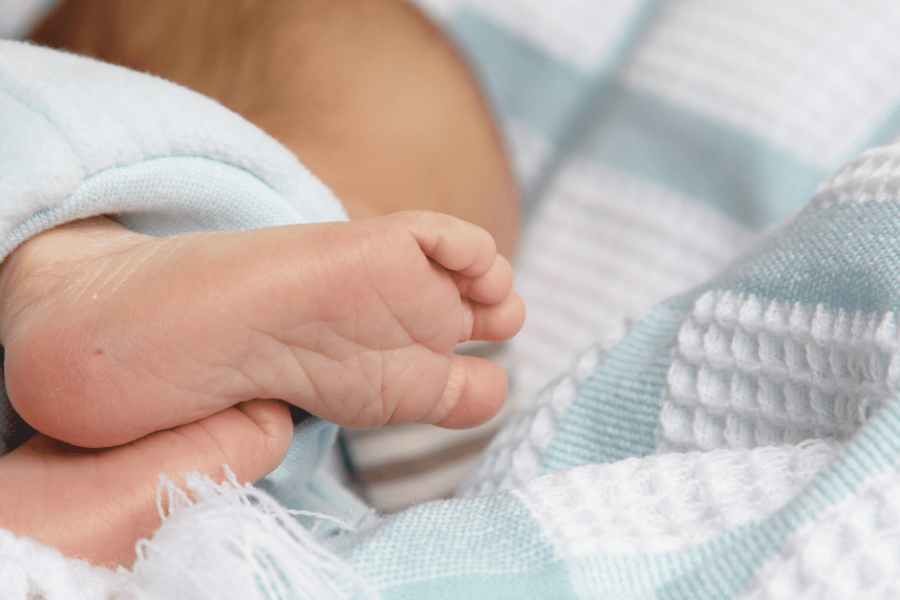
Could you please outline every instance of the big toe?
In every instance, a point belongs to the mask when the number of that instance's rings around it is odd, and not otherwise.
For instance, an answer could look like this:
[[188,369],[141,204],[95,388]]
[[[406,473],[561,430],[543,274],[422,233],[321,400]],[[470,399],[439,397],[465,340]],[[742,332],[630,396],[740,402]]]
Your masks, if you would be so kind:
[[453,354],[451,358],[451,368],[447,388],[437,404],[420,422],[433,423],[445,428],[458,429],[476,426],[490,419],[500,410],[508,392],[508,382],[506,374],[502,367],[492,361],[477,357]]

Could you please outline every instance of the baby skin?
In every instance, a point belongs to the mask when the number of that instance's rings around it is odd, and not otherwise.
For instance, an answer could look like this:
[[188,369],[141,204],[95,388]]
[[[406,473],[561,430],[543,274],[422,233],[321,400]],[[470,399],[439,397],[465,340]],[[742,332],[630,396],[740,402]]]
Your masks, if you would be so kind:
[[[490,418],[501,406],[508,387],[503,369],[487,360],[453,354],[456,344],[471,339],[503,341],[516,333],[524,321],[524,305],[511,289],[512,271],[485,230],[450,216],[424,211],[410,211],[362,221],[288,226],[240,232],[197,233],[162,239],[136,234],[101,216],[65,225],[32,238],[5,261],[0,272],[0,342],[5,347],[5,383],[16,410],[42,434],[8,456],[54,464],[52,459],[83,452],[87,469],[97,478],[98,455],[72,448],[116,448],[101,456],[115,486],[127,486],[113,459],[136,449],[134,442],[161,444],[171,436],[181,445],[218,428],[248,427],[268,458],[251,467],[263,475],[277,464],[291,438],[283,404],[255,398],[278,398],[338,424],[361,427],[410,422],[434,423],[447,427],[469,427]],[[128,523],[146,536],[155,524],[153,512]],[[35,510],[24,492],[18,493],[21,510]],[[92,535],[101,540],[109,528],[101,525]],[[14,510],[6,497],[0,503],[4,512]],[[15,461],[3,460],[0,467],[15,468]],[[66,504],[72,504],[72,487],[67,488]],[[29,531],[40,540],[65,545]],[[110,557],[89,556],[99,563]],[[43,498],[59,498],[44,490]],[[69,481],[78,478],[70,467]]]
[[450,214],[488,230],[504,256],[514,257],[519,223],[516,185],[498,132],[472,72],[448,39],[406,0],[63,0],[32,34],[35,41],[159,75],[217,100],[278,139],[337,194],[352,219],[377,219],[237,233],[200,234],[160,240],[133,234],[100,217],[42,233],[21,246],[0,266],[0,341],[6,350],[6,380],[17,409],[42,432],[0,460],[0,526],[97,563],[130,565],[135,541],[159,526],[154,494],[161,471],[178,483],[184,471],[198,470],[220,480],[226,462],[241,482],[258,480],[278,465],[289,447],[293,425],[284,400],[336,422],[360,427],[420,420],[457,428],[483,421],[499,407],[507,385],[496,365],[450,353],[460,339],[506,339],[522,324],[522,303],[509,290],[509,270],[482,229],[425,211],[379,217],[413,208]]

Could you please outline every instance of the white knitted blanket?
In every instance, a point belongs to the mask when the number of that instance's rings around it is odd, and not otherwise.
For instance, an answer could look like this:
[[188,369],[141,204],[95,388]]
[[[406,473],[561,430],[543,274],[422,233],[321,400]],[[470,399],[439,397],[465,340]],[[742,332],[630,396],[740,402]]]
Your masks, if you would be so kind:
[[[502,429],[454,500],[429,502],[383,518],[360,511],[315,466],[335,433],[325,422],[299,428],[288,461],[254,490],[192,478],[193,495],[179,502],[129,571],[109,572],[60,557],[54,550],[0,532],[0,598],[667,598],[876,598],[900,596],[900,321],[900,144],[885,143],[899,133],[900,5],[885,1],[686,0],[681,2],[495,0],[475,3],[432,0],[428,5],[473,59],[508,133],[532,211],[518,286],[530,307],[529,322],[517,342],[517,415]],[[194,145],[158,137],[121,155],[97,158],[61,192],[28,185],[0,160],[0,190],[18,202],[0,234],[11,241],[77,215],[107,211],[91,186],[103,160],[115,160],[120,171],[178,151],[257,175],[252,183],[226,169],[273,221],[323,218],[334,202],[305,172],[248,130],[215,116],[208,131],[239,131],[252,145],[206,136]],[[52,77],[54,60],[10,44],[0,46],[0,106],[23,106],[22,98],[46,100],[71,67]],[[158,192],[137,215],[134,227],[172,227],[175,213],[192,216],[195,226],[254,226],[221,194],[182,199]],[[28,130],[21,112],[13,119],[0,110],[0,154],[26,160],[25,154],[5,151]],[[115,102],[149,102],[173,92],[147,85]],[[318,515],[288,515],[286,508],[332,514],[342,525]],[[560,370],[567,372],[536,395],[533,391]],[[186,120],[187,140],[203,124]],[[47,154],[36,141],[31,159]]]

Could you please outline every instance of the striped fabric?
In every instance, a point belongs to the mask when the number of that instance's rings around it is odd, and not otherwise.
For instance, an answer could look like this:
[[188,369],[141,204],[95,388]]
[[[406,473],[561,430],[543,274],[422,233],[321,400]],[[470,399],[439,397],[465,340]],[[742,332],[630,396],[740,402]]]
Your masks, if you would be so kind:
[[[337,428],[316,420],[298,427],[288,460],[254,489],[192,478],[195,502],[182,497],[129,572],[114,573],[62,558],[52,550],[0,531],[0,587],[11,597],[240,598],[661,598],[676,599],[886,598],[900,596],[900,142],[890,142],[898,131],[900,46],[893,41],[900,14],[890,1],[626,0],[541,2],[537,0],[429,0],[428,6],[471,57],[504,124],[529,205],[529,227],[518,280],[530,309],[528,325],[512,346],[516,387],[509,414],[452,499],[423,502],[386,516],[370,513],[321,470]],[[242,131],[253,144],[205,136],[192,155],[214,170],[217,157],[243,169],[221,169],[247,190],[251,207],[277,219],[336,209],[326,190],[256,134],[226,122],[212,132]],[[0,170],[0,190],[28,190],[33,204],[8,207],[6,237],[29,234],[16,223],[40,224],[99,209],[112,199],[72,175],[74,193],[22,183],[21,169]],[[73,69],[55,70],[56,58],[9,44],[0,53],[0,97],[45,98]],[[444,467],[461,462],[449,443],[429,437],[405,456],[364,437],[347,439],[387,459],[372,468],[372,488],[391,479],[378,465],[398,464],[413,472],[416,455],[437,456]],[[60,146],[26,145],[25,120],[8,119],[0,133],[20,132],[34,170],[69,165]],[[217,202],[232,206],[210,175],[209,192],[183,199],[179,209],[214,228]],[[151,150],[173,152],[196,131],[160,140],[151,129],[126,150],[135,161]],[[156,196],[139,199],[164,222],[178,212]],[[142,103],[165,93],[140,78],[127,80],[141,92]],[[116,168],[121,185],[144,172]],[[238,227],[254,214],[224,210]],[[179,182],[178,161],[159,156]],[[477,431],[458,445],[482,443]],[[49,135],[35,120],[28,131]],[[44,78],[21,77],[40,68]]]
[[[581,352],[628,320],[640,317],[662,299],[690,288],[716,273],[748,245],[754,233],[799,208],[825,177],[863,150],[899,134],[900,54],[893,27],[900,22],[900,8],[893,2],[736,1],[567,0],[549,3],[536,0],[418,0],[419,5],[441,23],[468,55],[501,121],[526,203],[526,225],[515,285],[530,311],[523,331],[513,340],[507,364],[512,386],[506,409],[490,429],[533,404],[545,383],[570,369]],[[471,465],[481,440],[471,445],[470,434],[415,427],[408,434],[364,434],[390,447],[393,458],[379,457],[376,477],[354,431],[346,437],[350,458],[359,462],[362,490],[377,507],[390,510],[431,497],[444,497]]]

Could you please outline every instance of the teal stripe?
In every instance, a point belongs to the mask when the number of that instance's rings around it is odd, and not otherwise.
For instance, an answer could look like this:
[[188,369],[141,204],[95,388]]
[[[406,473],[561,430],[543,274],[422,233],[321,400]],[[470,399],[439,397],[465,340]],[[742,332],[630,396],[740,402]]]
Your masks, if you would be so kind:
[[564,414],[562,423],[548,448],[541,474],[594,463],[612,462],[635,456],[644,456],[653,452],[656,446],[655,433],[668,369],[671,362],[671,353],[679,328],[693,301],[693,296],[682,296],[659,308],[639,323],[625,339],[614,348],[599,369],[590,376],[581,392]]
[[[750,227],[761,228],[801,207],[824,177],[863,147],[885,141],[900,132],[900,105],[893,108],[852,152],[831,165],[813,165],[781,147],[672,102],[624,88],[615,81],[615,71],[665,3],[646,2],[624,38],[605,61],[590,73],[557,59],[486,18],[471,12],[464,12],[450,25],[453,33],[472,60],[498,113],[511,117],[547,141],[555,150],[546,167],[551,171],[573,150],[700,202]],[[525,196],[530,203],[537,202],[552,173],[548,171]]]
[[554,143],[559,143],[574,113],[579,112],[581,105],[595,84],[590,74],[559,62],[526,40],[495,24],[483,16],[467,9],[459,13],[449,27],[455,39],[468,56],[478,74],[490,101],[502,114],[511,116],[524,123],[539,136]]
[[611,73],[628,57],[636,43],[666,5],[668,0],[645,0],[634,10],[630,24],[620,27],[621,37],[610,45],[610,50],[589,73],[561,60],[468,7],[459,12],[449,25],[449,29],[478,72],[489,98],[502,113],[517,118],[542,137],[556,145],[561,144],[565,138],[577,133],[581,125],[580,115],[597,103],[596,95],[604,93],[605,75]]
[[555,149],[523,194],[524,216],[529,218],[563,157],[581,144],[584,122],[591,120],[591,115],[604,105],[608,87],[607,77],[623,62],[669,0],[644,0],[633,12],[630,24],[620,27],[621,38],[611,43],[609,51],[589,73],[560,61],[546,52],[470,9],[464,9],[449,26],[450,30],[473,64],[494,107],[503,115],[513,117],[544,139]]
[[707,542],[674,552],[623,554],[601,554],[567,559],[572,585],[578,597],[583,599],[610,598],[636,600],[655,600],[658,591],[674,581],[695,570],[743,537],[749,526],[745,525]]
[[758,247],[710,283],[709,288],[730,290],[747,295],[754,294],[760,298],[802,303],[811,306],[823,305],[827,308],[882,314],[900,309],[900,212],[900,200],[845,203],[810,212],[778,229],[773,230]]
[[749,227],[760,228],[785,216],[806,202],[821,180],[831,171],[831,167],[811,165],[787,151],[705,116],[662,99],[614,85],[607,110],[591,126],[591,132],[582,151],[596,160],[701,202]]
[[[385,599],[429,598],[434,600],[466,598],[492,600],[496,598],[572,598],[573,594],[565,566],[556,556],[527,507],[516,497],[508,492],[471,500],[437,501],[411,507],[400,513],[383,518],[376,526],[324,540],[325,544],[341,555],[359,575],[367,579]],[[557,595],[536,595],[551,592]]]

